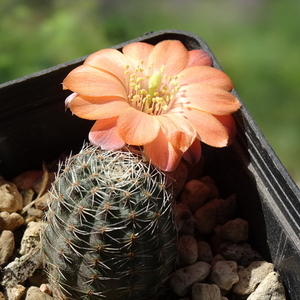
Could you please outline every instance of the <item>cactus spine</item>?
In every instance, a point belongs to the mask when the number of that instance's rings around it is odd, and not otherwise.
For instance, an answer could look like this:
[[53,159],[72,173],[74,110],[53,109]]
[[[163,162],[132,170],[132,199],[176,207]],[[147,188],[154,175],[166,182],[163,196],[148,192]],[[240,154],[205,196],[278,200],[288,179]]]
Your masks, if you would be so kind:
[[65,299],[155,299],[163,289],[168,277],[174,268],[177,251],[176,242],[176,232],[172,209],[171,197],[166,188],[166,179],[164,174],[149,164],[144,162],[140,154],[134,154],[128,151],[102,151],[92,146],[87,145],[76,155],[69,158],[59,172],[50,192],[49,210],[46,215],[46,226],[42,235],[43,249],[48,270],[50,281],[57,291],[59,297]]

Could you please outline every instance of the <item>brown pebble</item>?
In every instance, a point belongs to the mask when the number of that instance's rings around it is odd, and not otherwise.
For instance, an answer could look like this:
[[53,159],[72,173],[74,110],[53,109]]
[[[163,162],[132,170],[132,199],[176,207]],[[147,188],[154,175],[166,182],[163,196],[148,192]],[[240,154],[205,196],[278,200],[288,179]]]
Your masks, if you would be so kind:
[[3,230],[0,234],[0,266],[4,265],[8,263],[9,259],[13,253],[15,246],[14,234],[11,231],[7,230]]
[[208,234],[213,232],[214,228],[218,225],[218,212],[221,208],[221,207],[225,205],[226,201],[222,199],[213,199],[205,204],[201,207],[195,211],[194,216],[195,219],[197,224],[197,228],[201,234]]
[[23,200],[22,196],[19,192],[15,184],[11,182],[5,181],[0,184],[0,211],[15,212],[20,211],[23,207]]
[[236,243],[248,240],[248,223],[247,221],[240,218],[237,218],[233,220],[230,220],[221,227],[220,233],[220,237],[233,242]]
[[31,170],[20,174],[13,179],[12,182],[15,183],[19,190],[24,190],[29,189],[33,187],[33,183],[43,176],[43,171],[41,170]]
[[198,180],[190,180],[190,181],[186,183],[180,195],[180,202],[186,204],[190,209],[193,213],[195,211],[210,199],[211,191],[211,187],[206,184]]
[[24,218],[19,214],[15,212],[11,213],[9,213],[5,211],[6,212],[0,212],[0,231],[4,230],[8,230],[13,231],[23,224],[24,222]]

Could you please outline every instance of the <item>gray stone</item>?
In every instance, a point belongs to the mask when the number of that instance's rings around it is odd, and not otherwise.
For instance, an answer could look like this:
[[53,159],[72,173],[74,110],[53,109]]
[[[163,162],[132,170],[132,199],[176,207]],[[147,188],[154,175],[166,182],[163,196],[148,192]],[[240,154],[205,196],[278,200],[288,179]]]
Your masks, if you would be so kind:
[[192,300],[222,300],[221,292],[219,287],[215,284],[199,283],[194,283],[192,287]]
[[179,261],[181,266],[190,265],[196,262],[198,257],[198,247],[196,239],[193,237],[188,235],[184,235],[179,238],[178,244],[179,242],[179,250],[178,248],[179,254]]
[[198,241],[198,260],[200,261],[204,261],[208,263],[211,263],[213,259],[213,255],[211,247],[206,241]]
[[252,249],[251,245],[247,243],[240,244],[236,244],[231,242],[225,242],[220,245],[220,253],[228,260],[233,260],[235,261],[240,265],[248,267],[247,266],[254,261],[263,261],[262,257],[256,250]]
[[203,281],[209,274],[211,268],[209,264],[204,262],[196,262],[195,264],[182,268],[178,269],[171,275],[169,283],[171,288],[175,294],[181,297],[183,297],[189,292],[191,288],[194,283]]

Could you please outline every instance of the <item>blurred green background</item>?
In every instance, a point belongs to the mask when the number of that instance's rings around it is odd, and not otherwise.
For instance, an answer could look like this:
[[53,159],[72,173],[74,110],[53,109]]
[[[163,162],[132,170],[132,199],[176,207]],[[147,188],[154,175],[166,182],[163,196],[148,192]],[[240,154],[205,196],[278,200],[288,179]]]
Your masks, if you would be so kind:
[[227,74],[231,77],[240,96],[271,145],[287,169],[298,184],[300,183],[300,76],[299,72],[300,60],[300,0],[293,0],[178,0],[27,0],[1,0],[0,7],[0,83],[4,82],[74,59],[142,35],[147,32],[165,29],[177,29],[189,31],[203,38],[209,45]]

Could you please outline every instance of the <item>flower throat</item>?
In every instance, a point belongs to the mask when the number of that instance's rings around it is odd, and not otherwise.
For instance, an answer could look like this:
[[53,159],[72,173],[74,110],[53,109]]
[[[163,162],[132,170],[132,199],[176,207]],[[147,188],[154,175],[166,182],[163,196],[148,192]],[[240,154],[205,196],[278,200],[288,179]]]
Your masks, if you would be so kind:
[[128,89],[130,92],[128,96],[128,100],[131,106],[141,111],[151,115],[158,115],[162,114],[167,111],[168,108],[171,104],[180,88],[177,81],[178,76],[171,77],[164,73],[165,66],[161,66],[160,71],[153,73],[153,67],[151,63],[148,67],[147,75],[143,66],[143,62],[141,59],[140,63],[130,75],[130,73],[128,64],[126,67],[125,75],[127,75],[129,88]]

